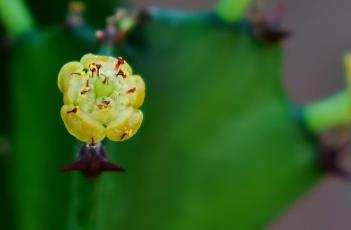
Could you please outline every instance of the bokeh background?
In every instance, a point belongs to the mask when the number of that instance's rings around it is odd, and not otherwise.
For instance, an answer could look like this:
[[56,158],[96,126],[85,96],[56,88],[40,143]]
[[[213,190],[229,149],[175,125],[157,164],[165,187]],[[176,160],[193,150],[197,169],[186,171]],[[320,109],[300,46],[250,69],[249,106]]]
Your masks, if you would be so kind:
[[[351,18],[351,1],[345,0],[330,1],[326,0],[313,1],[295,0],[266,0],[268,9],[278,2],[284,3],[286,8],[285,15],[283,19],[283,27],[289,29],[293,35],[283,43],[285,62],[284,70],[285,74],[285,86],[290,98],[298,104],[303,105],[331,95],[345,87],[345,75],[343,61],[344,54],[351,51],[351,33],[348,29]],[[351,219],[349,215],[351,211],[351,183],[331,175],[326,175],[318,182],[316,186],[299,199],[277,220],[269,228],[279,230],[313,229],[326,230],[334,229],[346,230],[351,228]],[[141,7],[155,6],[181,8],[185,8],[193,10],[208,10],[216,4],[216,0],[194,0],[190,1],[174,0],[139,0],[135,2]],[[351,158],[347,149],[345,153],[340,160],[342,165],[351,170]]]
[[[312,1],[296,0],[279,0],[286,5],[286,11],[283,21],[283,27],[289,29],[292,33],[291,37],[283,42],[285,62],[284,68],[285,84],[289,97],[300,106],[330,95],[345,87],[345,77],[343,63],[343,55],[351,50],[351,33],[348,28],[351,17],[350,11],[351,7],[351,1],[345,0],[337,0],[333,1],[327,0]],[[315,186],[298,199],[278,218],[271,223],[268,228],[276,230],[303,229],[322,230],[336,229],[344,230],[351,229],[351,183],[331,175],[326,174],[318,181]],[[211,0],[135,0],[135,5],[140,8],[153,6],[168,8],[190,9],[195,11],[211,9],[217,1]],[[340,163],[351,170],[351,159],[346,149]],[[268,9],[279,1],[273,0],[266,0]],[[47,10],[47,5],[31,6],[38,10]],[[7,144],[0,144],[1,148],[8,148]],[[5,65],[7,60],[2,60]],[[0,125],[6,126],[6,122]]]

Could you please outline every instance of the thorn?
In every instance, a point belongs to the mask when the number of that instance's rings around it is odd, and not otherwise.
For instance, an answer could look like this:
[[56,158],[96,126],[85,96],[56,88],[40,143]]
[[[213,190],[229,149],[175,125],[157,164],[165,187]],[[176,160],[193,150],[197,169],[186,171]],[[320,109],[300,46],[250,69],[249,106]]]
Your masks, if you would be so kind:
[[290,36],[290,32],[286,30],[283,30],[275,28],[270,27],[267,25],[265,25],[260,28],[256,28],[254,31],[255,35],[260,39],[264,41],[273,43],[281,41],[289,37]]
[[95,177],[106,171],[113,172],[123,172],[126,170],[119,166],[108,161],[105,151],[101,143],[93,143],[94,139],[92,136],[92,141],[93,145],[91,144],[82,144],[79,152],[77,161],[63,167],[59,170],[62,172],[81,171],[85,176],[90,177]]
[[143,25],[145,25],[151,18],[151,14],[148,9],[144,8],[143,9],[142,8],[138,14],[137,19],[138,24]]
[[320,160],[320,166],[322,170],[322,171],[333,174],[344,179],[351,179],[351,172],[349,172],[343,168],[338,164],[340,157],[340,156],[346,147],[347,147],[348,143],[346,143],[340,146],[329,146],[325,144],[322,143],[320,147],[320,157],[319,162]]
[[268,15],[264,15],[260,6],[253,9],[253,11],[249,17],[249,22],[251,26],[256,37],[261,40],[268,42],[278,42],[290,36],[290,31],[286,30],[280,28],[280,23],[283,17],[285,11],[285,7],[283,4],[279,4],[274,7],[273,12]]
[[84,169],[84,166],[82,162],[78,161],[76,162],[74,162],[63,167],[58,171],[63,172],[68,172],[77,170],[81,170]]
[[106,171],[122,172],[123,172],[127,171],[123,168],[117,165],[107,161],[103,163],[103,167],[105,170]]

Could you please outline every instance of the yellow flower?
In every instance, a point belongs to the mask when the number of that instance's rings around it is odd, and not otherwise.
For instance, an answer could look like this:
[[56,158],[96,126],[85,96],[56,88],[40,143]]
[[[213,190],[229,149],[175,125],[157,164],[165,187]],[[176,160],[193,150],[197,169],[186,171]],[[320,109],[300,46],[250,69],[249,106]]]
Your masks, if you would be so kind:
[[128,139],[136,133],[142,123],[143,114],[138,108],[143,104],[145,93],[145,87],[143,79],[138,75],[133,75],[131,67],[121,58],[115,58],[90,54],[86,54],[81,58],[80,62],[70,62],[64,65],[61,69],[58,76],[58,86],[63,95],[64,104],[61,109],[61,116],[66,127],[69,133],[81,141],[94,144],[101,141],[106,137],[114,141],[123,141]]

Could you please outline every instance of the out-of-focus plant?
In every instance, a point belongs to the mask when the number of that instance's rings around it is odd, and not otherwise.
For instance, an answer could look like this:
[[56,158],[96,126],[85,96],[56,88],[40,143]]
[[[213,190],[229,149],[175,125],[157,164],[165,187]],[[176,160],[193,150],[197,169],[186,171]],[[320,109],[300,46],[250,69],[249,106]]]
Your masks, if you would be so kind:
[[315,133],[319,133],[334,127],[347,125],[351,123],[351,83],[351,55],[349,54],[344,57],[345,69],[347,77],[347,88],[345,91],[341,92],[334,96],[321,101],[316,103],[313,103],[305,107],[304,110],[305,120],[308,127],[311,130]]
[[[13,47],[9,72],[12,127],[12,151],[11,190],[17,230],[72,229],[161,229],[246,229],[261,228],[284,209],[315,182],[320,172],[316,163],[316,143],[307,137],[306,132],[294,118],[297,113],[307,127],[318,132],[326,123],[320,113],[328,110],[309,107],[301,110],[291,105],[282,87],[282,56],[279,41],[289,34],[279,27],[279,8],[268,17],[263,12],[259,5],[248,0],[223,0],[210,12],[189,12],[159,9],[146,10],[137,15],[121,10],[108,19],[106,29],[94,30],[95,19],[101,20],[99,10],[92,8],[93,1],[71,3],[65,26],[35,27],[33,21],[20,0],[12,1],[0,0],[1,15],[9,32],[18,39]],[[56,170],[74,158],[74,140],[65,132],[59,114],[62,99],[55,84],[58,71],[63,64],[88,52],[96,52],[99,45],[101,54],[125,57],[138,73],[142,74],[148,87],[148,98],[144,106],[145,118],[143,127],[132,140],[121,144],[106,143],[111,161],[121,162],[129,171],[123,175],[103,174],[96,183],[76,173],[69,177]],[[62,69],[59,85],[65,96],[63,115],[68,130],[77,138],[91,144],[108,134],[104,115],[90,111],[86,118],[98,119],[99,133],[89,127],[82,132],[76,130],[69,117],[77,112],[68,97],[72,91],[79,95],[93,85],[96,94],[105,94],[109,89],[99,82],[86,84],[80,77],[89,64],[76,62]],[[92,150],[90,145],[83,145],[77,159],[93,152],[105,159],[105,151],[100,144]],[[74,72],[77,78],[72,90],[67,90],[65,80]],[[46,11],[38,19],[51,21],[56,19]],[[94,15],[92,24],[84,18],[84,7],[88,15]],[[20,12],[17,21],[10,12]],[[123,137],[125,130],[120,130],[116,139]],[[61,7],[66,2],[54,2]],[[101,100],[101,108],[108,104]],[[87,103],[75,102],[84,107]],[[108,0],[104,6],[111,6]]]
[[[349,179],[351,176],[351,172],[347,171],[340,166],[340,161],[339,159],[341,154],[349,142],[348,128],[351,122],[350,80],[351,78],[351,55],[349,54],[344,56],[345,71],[347,78],[347,85],[346,89],[339,92],[334,95],[313,103],[311,103],[305,106],[302,111],[302,119],[305,126],[312,134],[320,136],[319,140],[320,150],[320,161],[322,168],[338,176]],[[333,136],[335,138],[330,138],[329,136]]]

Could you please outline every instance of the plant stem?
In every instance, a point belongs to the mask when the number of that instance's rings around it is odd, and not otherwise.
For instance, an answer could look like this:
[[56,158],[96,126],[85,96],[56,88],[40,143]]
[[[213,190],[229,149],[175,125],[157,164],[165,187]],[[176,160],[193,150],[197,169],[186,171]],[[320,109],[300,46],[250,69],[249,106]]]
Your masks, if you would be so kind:
[[234,23],[244,18],[246,14],[248,8],[251,2],[251,0],[220,0],[215,9],[216,14],[220,17],[219,18],[225,22],[230,23]]
[[31,30],[34,26],[34,21],[27,7],[23,2],[22,0],[0,0],[0,17],[5,27],[9,33],[11,37],[17,37]]
[[98,52],[99,55],[109,56],[113,56],[114,54],[113,44],[105,43],[106,44],[102,44]]
[[308,129],[315,133],[319,133],[327,129],[338,126],[350,124],[351,122],[351,110],[349,96],[348,92],[344,91],[332,97],[306,106],[303,110],[303,114],[305,123]]
[[[96,230],[98,223],[98,210],[99,200],[98,198],[99,194],[100,180],[100,176],[89,178],[80,173],[74,173],[72,180],[71,203],[70,212],[69,228],[67,229],[74,230]],[[99,55],[113,55],[113,46],[107,43],[101,46],[98,52]]]
[[72,197],[72,205],[71,209],[72,213],[71,218],[69,225],[69,230],[96,230],[97,226],[97,216],[98,204],[99,182],[99,177],[95,178],[88,178],[79,173],[75,173],[73,176]]

